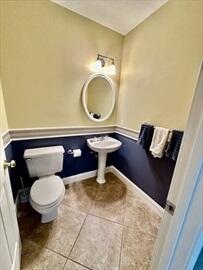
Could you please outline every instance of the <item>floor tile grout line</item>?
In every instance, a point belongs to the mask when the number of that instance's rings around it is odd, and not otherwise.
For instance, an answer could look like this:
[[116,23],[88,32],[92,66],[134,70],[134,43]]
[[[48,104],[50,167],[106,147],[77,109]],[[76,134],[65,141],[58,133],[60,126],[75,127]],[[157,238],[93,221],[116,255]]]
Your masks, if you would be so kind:
[[64,270],[68,260],[66,257],[66,260],[62,269]]
[[43,248],[45,249],[43,250],[48,250],[59,256],[64,258],[65,260],[65,262],[62,268],[63,270],[65,266],[68,259],[67,257],[63,255],[58,252],[57,252],[54,250],[46,246],[44,247],[35,241],[31,239],[28,238],[28,241],[30,241],[34,243]]
[[[92,202],[88,212],[88,215],[91,215],[105,220],[108,221],[115,223],[119,225],[124,225],[124,223],[120,223],[109,219],[104,217],[102,217],[93,213],[91,213],[91,211],[93,204],[96,200],[95,201],[97,194],[98,194],[100,190],[97,190],[95,194],[94,199],[92,199]],[[126,200],[126,194],[125,196],[125,202]],[[124,183],[122,182],[121,182],[122,184]],[[124,186],[126,186],[125,183]]]
[[[98,188],[93,188],[96,186],[94,185],[93,184],[92,191],[92,197],[88,208],[87,206],[87,211],[83,212],[79,208],[71,207],[71,205],[67,205],[70,209],[71,210],[75,211],[75,212],[83,214],[83,218],[84,218],[81,223],[81,227],[79,229],[75,239],[72,246],[69,251],[67,256],[60,253],[47,246],[47,247],[40,244],[33,239],[30,239],[32,241],[48,250],[49,250],[55,254],[64,258],[65,260],[64,264],[63,264],[61,269],[65,269],[65,267],[68,261],[69,260],[90,270],[95,270],[78,262],[73,259],[69,258],[75,246],[78,239],[81,234],[81,232],[85,225],[85,223],[89,215],[90,216],[97,217],[97,218],[108,222],[111,223],[111,226],[115,226],[112,224],[117,224],[121,226],[122,226],[121,236],[120,241],[120,249],[118,253],[119,257],[118,264],[118,270],[120,269],[121,270],[122,264],[122,255],[124,250],[123,246],[125,242],[125,230],[130,228],[134,229],[134,228],[133,224],[127,225],[126,222],[127,212],[129,208],[128,201],[128,196],[127,194],[125,195],[123,203],[125,204],[124,211],[122,219],[122,223],[117,222],[109,219],[108,218],[99,216],[92,213],[91,212],[92,207],[93,209],[93,205],[100,191]],[[153,210],[152,213],[154,213]],[[23,218],[25,217],[20,217]],[[28,239],[29,240],[29,236]]]
[[122,230],[121,241],[120,247],[119,262],[119,269],[120,269],[121,253],[122,245],[123,229],[124,222],[125,218],[126,209],[126,205],[127,199],[125,194],[125,207],[124,211],[123,224],[115,221],[110,220],[110,219],[98,216],[92,213],[91,212],[92,206],[95,201],[96,197],[97,193],[98,195],[99,189],[96,193],[91,205],[91,207],[89,209],[89,215],[91,215],[104,220],[110,222],[117,224],[121,226],[122,226]]
[[83,223],[80,230],[74,243],[72,248],[71,249],[69,253],[69,255],[67,259],[72,261],[90,270],[92,270],[92,269],[70,258],[71,253],[74,248],[75,244],[76,244],[77,240],[78,239],[82,229],[86,220],[88,216],[94,216],[103,220],[107,221],[107,222],[116,224],[122,226],[122,234],[123,232],[123,225],[117,222],[110,220],[106,218],[100,217],[90,213],[90,210],[93,204],[95,199],[98,192],[99,191],[97,191],[93,200],[92,201],[91,207],[89,208],[89,212],[87,213]]
[[62,257],[65,257],[63,258],[68,259],[68,257],[64,255],[59,252],[58,252],[51,248],[47,247],[44,248],[47,249]]
[[77,239],[78,239],[84,225],[88,215],[87,213],[86,217],[85,217],[81,227],[74,242],[72,248],[70,250],[68,257],[70,260],[70,256],[73,249],[74,248],[77,241]]
[[[123,233],[123,224],[119,223],[120,222],[113,221],[109,219],[95,215],[90,212],[95,201],[96,197],[99,192],[99,191],[98,189],[95,193],[95,195],[91,202],[91,205],[88,210],[86,214],[85,212],[86,216],[85,219],[78,234],[76,239],[69,253],[68,260],[70,260],[90,270],[92,270],[92,269],[70,258],[71,253],[74,248],[75,245],[83,227],[86,220],[88,216],[94,216],[103,220],[107,221],[107,222],[116,224],[122,226],[122,235]],[[126,202],[126,197],[125,199],[125,204]],[[79,211],[78,208],[77,210]]]
[[[95,194],[91,200],[91,204],[89,208],[85,211],[79,209],[79,208],[71,206],[72,205],[66,204],[64,204],[71,208],[75,210],[83,213],[87,215],[89,214],[90,210],[91,209],[94,202],[97,194],[99,190],[98,190],[94,192]],[[77,182],[76,183],[72,183],[72,184],[76,184],[81,182]],[[89,178],[85,180],[89,180],[92,178]],[[96,181],[96,180],[97,179],[93,180]]]
[[98,191],[96,191],[95,194],[94,199],[92,199],[91,205],[88,211],[87,212],[83,212],[78,209],[76,209],[76,211],[84,213],[86,216],[84,219],[84,220],[81,227],[75,240],[71,249],[67,258],[68,258],[68,259],[73,261],[70,257],[72,251],[75,246],[75,245],[77,241],[77,239],[78,239],[82,229],[89,214],[89,212],[92,206],[95,199],[96,195]]
[[78,212],[85,215],[88,215],[88,211],[84,211],[79,209],[79,208],[72,206],[68,204],[64,203],[65,206],[69,208],[70,208],[71,212],[72,211]]
[[28,237],[27,239],[30,241],[34,242],[35,243],[39,246],[48,250],[49,250],[58,255],[65,258],[66,260],[69,259],[70,254],[72,250],[79,235],[81,231],[86,219],[88,215],[87,213],[81,212],[81,211],[77,209],[77,210],[72,208],[68,206],[68,209],[69,207],[71,211],[72,210],[76,211],[85,215],[84,221],[83,221],[80,229],[77,236],[75,241],[74,242],[73,246],[70,251],[68,256],[66,256],[59,252],[45,245],[46,246],[44,246],[37,242],[33,239]]
[[119,261],[119,270],[121,269],[121,265],[122,253],[123,242],[124,232],[124,226],[122,226],[122,230],[121,241],[120,248]]
[[[119,223],[108,219],[106,218],[101,217],[93,214],[90,212],[95,201],[96,197],[99,192],[99,191],[98,189],[95,193],[95,195],[91,202],[91,205],[88,210],[85,214],[86,214],[86,216],[80,230],[74,243],[72,248],[71,249],[69,253],[68,259],[66,260],[70,260],[90,270],[92,270],[92,269],[70,258],[71,253],[74,248],[75,245],[83,227],[86,220],[88,216],[94,216],[101,219],[109,222],[114,223],[118,225],[122,226],[122,230],[123,232],[123,228],[122,224]],[[80,210],[78,209],[77,209],[78,211]],[[67,263],[66,261],[65,265]],[[64,267],[65,269],[65,266]]]
[[68,261],[68,259],[66,259],[66,261],[63,267],[63,270],[64,270],[66,265]]
[[[70,255],[74,247],[76,242],[83,227],[87,217],[89,214],[89,212],[95,199],[98,192],[98,189],[95,193],[94,199],[92,199],[91,205],[88,211],[86,212],[82,211],[77,208],[71,207],[70,205],[66,205],[65,203],[65,205],[71,210],[84,214],[85,216],[84,220],[80,229],[71,249],[68,256],[66,256],[47,246],[44,247],[45,249],[49,250],[54,253],[66,259],[66,261],[63,267],[64,269],[66,262],[67,264],[67,260],[69,259],[75,262],[76,263],[80,264],[81,263],[76,262],[68,257],[70,256]],[[35,243],[42,247],[43,247],[41,244],[38,243],[34,240]],[[87,267],[81,264],[82,266],[83,266],[87,268]],[[29,240],[33,241],[32,239]],[[88,268],[88,269],[92,270],[89,268]]]
[[90,213],[87,215],[90,215],[104,220],[118,225],[123,226],[123,224],[115,221],[113,221],[107,218],[99,216],[95,214]]
[[119,264],[119,270],[121,270],[121,264],[122,256],[123,244],[124,232],[125,224],[125,220],[127,205],[127,196],[126,194],[125,201],[125,208],[123,222],[122,229],[121,244],[120,249]]
[[70,258],[67,260],[69,260],[75,263],[88,269],[88,270],[92,270],[94,269],[90,268],[89,267],[82,264]]
[[22,243],[24,240],[30,241],[34,243],[40,247],[48,250],[66,259],[68,259],[68,257],[57,251],[45,245],[44,247],[41,243],[40,243],[33,239],[28,236],[28,237],[25,238],[27,239],[22,239]]

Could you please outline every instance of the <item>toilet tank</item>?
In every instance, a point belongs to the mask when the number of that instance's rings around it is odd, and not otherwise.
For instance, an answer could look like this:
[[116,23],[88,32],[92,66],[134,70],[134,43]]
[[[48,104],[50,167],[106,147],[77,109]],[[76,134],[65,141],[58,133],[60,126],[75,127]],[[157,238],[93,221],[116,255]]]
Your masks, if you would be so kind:
[[40,177],[49,175],[53,175],[58,172],[62,171],[63,167],[63,156],[65,151],[64,150],[63,146],[52,146],[50,147],[43,147],[30,149],[26,149],[23,156],[25,160],[30,177]]

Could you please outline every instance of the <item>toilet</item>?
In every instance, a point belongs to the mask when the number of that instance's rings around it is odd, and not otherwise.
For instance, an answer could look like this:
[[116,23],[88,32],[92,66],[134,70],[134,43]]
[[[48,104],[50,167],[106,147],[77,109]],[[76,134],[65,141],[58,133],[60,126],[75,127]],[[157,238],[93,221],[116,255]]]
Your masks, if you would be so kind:
[[58,214],[58,208],[62,201],[65,193],[65,188],[62,179],[58,176],[54,174],[63,170],[63,160],[64,150],[63,146],[52,146],[50,147],[44,147],[29,149],[24,150],[24,157],[29,174],[30,177],[38,177],[39,179],[34,182],[31,188],[30,192],[30,196],[29,200],[31,205],[37,212],[41,214],[41,222],[46,223],[51,221],[57,218]]

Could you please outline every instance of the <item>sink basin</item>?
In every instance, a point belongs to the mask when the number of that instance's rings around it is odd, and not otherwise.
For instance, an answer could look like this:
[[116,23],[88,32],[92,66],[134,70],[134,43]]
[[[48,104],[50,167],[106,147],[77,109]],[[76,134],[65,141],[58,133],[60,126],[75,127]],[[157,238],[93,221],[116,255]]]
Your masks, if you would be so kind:
[[102,137],[98,137],[87,139],[87,144],[90,149],[96,152],[98,152],[98,168],[97,177],[96,181],[100,184],[102,184],[106,182],[105,177],[105,170],[106,164],[107,154],[113,152],[117,150],[121,147],[122,143],[118,140],[108,136],[100,136]]
[[113,138],[108,136],[104,136],[106,137],[99,137],[87,139],[87,143],[90,149],[96,152],[101,152],[110,153],[115,151],[119,149],[122,144],[119,140]]

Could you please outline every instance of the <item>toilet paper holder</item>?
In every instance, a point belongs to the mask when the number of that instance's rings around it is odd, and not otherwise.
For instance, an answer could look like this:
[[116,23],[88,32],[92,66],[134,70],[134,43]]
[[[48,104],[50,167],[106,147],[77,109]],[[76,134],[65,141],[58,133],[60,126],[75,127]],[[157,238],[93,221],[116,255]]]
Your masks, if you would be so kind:
[[73,155],[73,150],[72,149],[68,149],[67,153],[71,155]]
[[72,155],[74,157],[80,157],[82,153],[83,152],[79,149],[68,149],[67,153],[70,155]]

